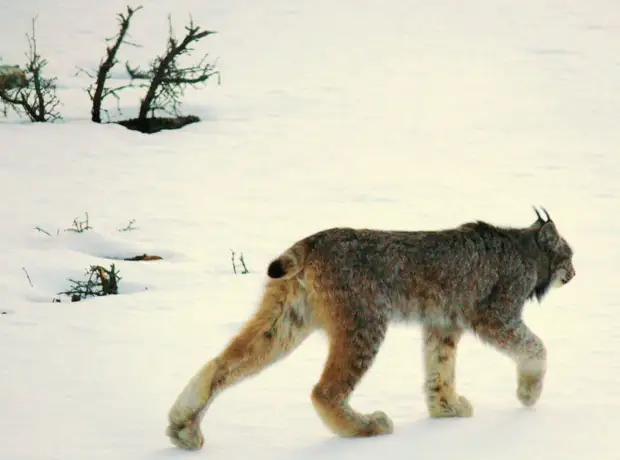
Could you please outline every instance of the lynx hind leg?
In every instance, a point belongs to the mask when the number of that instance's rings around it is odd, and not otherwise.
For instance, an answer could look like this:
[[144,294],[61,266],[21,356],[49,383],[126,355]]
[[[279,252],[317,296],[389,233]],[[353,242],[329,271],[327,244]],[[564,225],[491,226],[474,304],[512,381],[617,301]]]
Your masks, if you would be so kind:
[[[312,402],[323,423],[335,434],[342,437],[366,437],[392,433],[393,429],[392,421],[385,413],[378,411],[365,415],[352,408],[348,401],[355,388],[372,364],[384,339],[387,327],[387,321],[367,315],[360,311],[347,315],[326,326],[330,344],[327,360],[319,381],[312,390]],[[326,310],[335,311],[327,306]]]
[[430,416],[434,418],[453,417],[469,417],[473,415],[473,407],[466,398],[457,394],[455,384],[456,354],[458,343],[462,335],[462,330],[424,327],[424,352],[425,374],[425,389],[427,408]]
[[174,445],[186,449],[198,449],[202,447],[204,439],[200,429],[200,424],[206,410],[218,393],[250,376],[258,373],[289,354],[303,342],[313,329],[312,315],[305,301],[305,293],[300,290],[296,280],[269,281],[260,306],[256,313],[230,342],[223,352],[204,365],[188,383],[176,400],[169,413],[169,425],[166,432]]
[[517,363],[517,397],[522,404],[529,407],[535,405],[542,393],[547,364],[546,359],[546,347],[540,338],[535,334],[521,321],[514,321],[510,323],[487,324],[476,328],[476,333],[482,341],[493,346],[503,353],[511,357]]

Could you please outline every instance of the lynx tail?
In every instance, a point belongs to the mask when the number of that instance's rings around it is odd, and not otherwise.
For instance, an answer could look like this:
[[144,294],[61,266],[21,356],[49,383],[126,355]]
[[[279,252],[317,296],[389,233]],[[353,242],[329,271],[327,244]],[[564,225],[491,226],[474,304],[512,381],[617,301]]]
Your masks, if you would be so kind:
[[267,270],[267,275],[273,279],[288,279],[292,278],[298,274],[303,270],[307,256],[310,251],[310,245],[307,239],[299,242],[292,246],[276,259],[271,262]]

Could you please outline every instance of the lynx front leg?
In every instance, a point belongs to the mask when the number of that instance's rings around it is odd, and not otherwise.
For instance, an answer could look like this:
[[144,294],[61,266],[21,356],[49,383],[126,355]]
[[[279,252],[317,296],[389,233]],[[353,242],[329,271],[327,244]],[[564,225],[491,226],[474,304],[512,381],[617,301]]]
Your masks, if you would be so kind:
[[524,406],[532,406],[538,401],[543,389],[543,383],[546,372],[546,349],[541,339],[535,334],[521,321],[514,321],[510,323],[487,324],[482,327],[476,328],[476,332],[482,340],[492,345],[509,356],[516,362],[518,379],[517,397]]
[[473,415],[473,407],[466,398],[456,393],[455,384],[456,350],[462,334],[462,330],[424,327],[424,356],[426,377],[425,382],[425,389],[427,406],[430,416],[435,418],[448,417],[468,417]]

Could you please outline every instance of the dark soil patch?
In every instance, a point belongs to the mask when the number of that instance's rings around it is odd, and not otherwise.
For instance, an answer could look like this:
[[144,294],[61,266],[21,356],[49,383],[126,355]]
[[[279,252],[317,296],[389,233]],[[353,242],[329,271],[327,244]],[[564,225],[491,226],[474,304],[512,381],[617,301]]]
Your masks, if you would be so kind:
[[192,115],[187,116],[169,117],[154,117],[141,120],[136,118],[127,120],[123,120],[115,122],[131,130],[135,130],[143,133],[150,134],[165,130],[179,129],[189,124],[195,123],[200,121],[199,117]]
[[126,258],[123,260],[128,261],[145,261],[162,260],[162,257],[156,255],[152,255],[142,254],[144,255],[140,255],[129,258]]

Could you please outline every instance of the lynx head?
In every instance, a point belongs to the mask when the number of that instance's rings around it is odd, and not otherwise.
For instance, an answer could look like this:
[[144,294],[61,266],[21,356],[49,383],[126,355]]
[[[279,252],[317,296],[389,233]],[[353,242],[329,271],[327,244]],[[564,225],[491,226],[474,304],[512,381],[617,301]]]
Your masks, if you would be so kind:
[[542,218],[539,212],[534,207],[537,217],[537,221],[531,226],[535,231],[535,237],[536,243],[539,249],[547,257],[543,257],[545,266],[539,276],[539,280],[533,294],[536,296],[539,301],[546,295],[550,288],[563,286],[573,279],[576,273],[572,262],[573,252],[571,247],[559,233],[555,224],[545,209],[541,208],[545,215],[546,220]]

